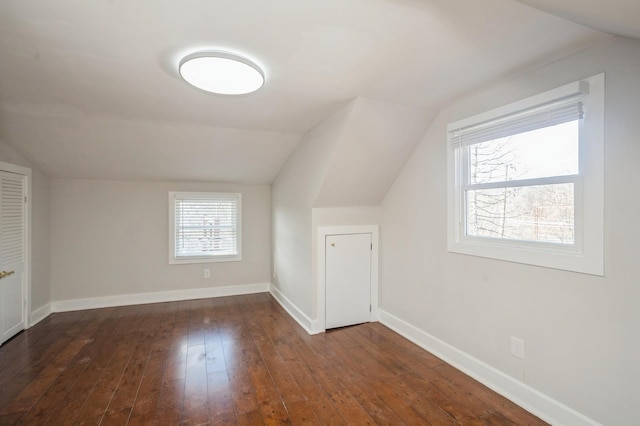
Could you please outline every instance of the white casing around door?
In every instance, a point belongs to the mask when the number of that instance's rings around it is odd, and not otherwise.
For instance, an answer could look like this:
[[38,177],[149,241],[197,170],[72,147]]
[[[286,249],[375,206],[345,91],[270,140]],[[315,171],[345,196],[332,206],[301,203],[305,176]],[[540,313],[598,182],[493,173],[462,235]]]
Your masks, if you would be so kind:
[[25,305],[26,295],[24,281],[25,237],[25,176],[18,174],[0,171],[0,271],[9,273],[0,278],[0,345],[26,327]]
[[340,327],[367,322],[371,321],[371,262],[372,236],[369,232],[360,234],[327,235],[325,239],[325,298],[326,329]]

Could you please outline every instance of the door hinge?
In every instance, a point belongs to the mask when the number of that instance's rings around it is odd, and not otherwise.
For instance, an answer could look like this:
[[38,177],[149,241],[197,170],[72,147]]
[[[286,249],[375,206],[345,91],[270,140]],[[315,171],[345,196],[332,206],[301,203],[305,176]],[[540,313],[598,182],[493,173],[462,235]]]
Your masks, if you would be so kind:
[[370,247],[371,251],[373,246],[371,242]]
[[372,307],[370,304],[370,312],[372,312]]
[[25,205],[27,202],[27,198],[25,195],[24,199]]

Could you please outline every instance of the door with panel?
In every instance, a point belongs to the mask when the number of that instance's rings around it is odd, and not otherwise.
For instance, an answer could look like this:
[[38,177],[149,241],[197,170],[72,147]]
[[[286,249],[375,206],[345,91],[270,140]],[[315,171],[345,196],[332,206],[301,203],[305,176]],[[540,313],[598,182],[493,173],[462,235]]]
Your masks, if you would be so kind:
[[327,235],[325,239],[325,328],[328,329],[367,322],[371,321],[371,268],[372,234],[368,233],[357,234]]
[[26,213],[25,202],[25,190],[26,176],[19,174],[0,171],[0,308],[0,345],[26,327],[26,294],[24,278],[24,269],[26,246],[25,241]]

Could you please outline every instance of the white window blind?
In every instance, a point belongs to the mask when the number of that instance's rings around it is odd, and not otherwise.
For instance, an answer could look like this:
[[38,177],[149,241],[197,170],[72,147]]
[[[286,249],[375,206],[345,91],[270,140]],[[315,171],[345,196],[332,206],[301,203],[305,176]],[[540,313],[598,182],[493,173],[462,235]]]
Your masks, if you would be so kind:
[[173,257],[175,261],[194,259],[215,260],[215,258],[224,258],[224,260],[236,260],[240,253],[239,247],[240,229],[240,194],[230,193],[183,193],[175,192],[170,194],[173,209],[172,214],[173,218]]
[[482,122],[458,128],[450,129],[450,142],[457,146],[467,146],[502,138],[533,130],[565,123],[583,118],[584,114],[582,101],[583,95],[579,93],[562,99],[558,99],[547,103]]

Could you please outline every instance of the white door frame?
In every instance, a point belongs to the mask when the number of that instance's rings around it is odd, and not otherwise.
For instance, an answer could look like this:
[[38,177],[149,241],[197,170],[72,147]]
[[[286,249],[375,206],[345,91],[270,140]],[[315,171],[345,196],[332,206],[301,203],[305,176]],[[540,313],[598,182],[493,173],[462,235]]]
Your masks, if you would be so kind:
[[25,176],[25,190],[26,204],[25,202],[24,242],[25,254],[24,252],[23,281],[22,285],[23,291],[23,297],[26,302],[23,311],[23,319],[26,329],[31,326],[31,261],[32,250],[31,241],[31,222],[32,218],[31,207],[32,181],[32,170],[28,168],[0,161],[0,170]]
[[316,303],[317,320],[313,322],[313,333],[318,333],[326,331],[326,314],[325,310],[326,300],[325,296],[326,286],[325,277],[326,279],[326,246],[325,241],[327,236],[332,235],[365,234],[370,233],[373,245],[371,255],[371,322],[379,321],[379,287],[378,283],[379,277],[378,269],[379,261],[379,233],[377,225],[363,225],[361,226],[343,226],[319,227],[317,235],[317,284]]

